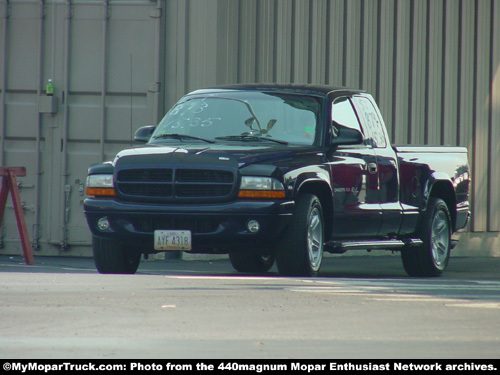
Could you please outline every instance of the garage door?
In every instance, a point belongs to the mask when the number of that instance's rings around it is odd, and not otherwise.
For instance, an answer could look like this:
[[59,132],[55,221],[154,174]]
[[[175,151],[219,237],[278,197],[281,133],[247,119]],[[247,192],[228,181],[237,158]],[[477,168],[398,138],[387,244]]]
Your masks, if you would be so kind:
[[[155,123],[163,111],[161,81],[163,1],[10,1],[0,2],[0,121],[0,160],[2,166],[26,166],[28,175],[20,180],[20,188],[28,229],[36,254],[49,255],[69,250],[75,256],[89,253],[90,236],[82,210],[86,172],[90,164],[112,159],[117,151],[133,145],[133,134],[138,127]],[[1,231],[1,251],[10,254],[20,250],[20,242],[10,199]],[[47,96],[46,88],[49,78],[54,82],[54,96]]]

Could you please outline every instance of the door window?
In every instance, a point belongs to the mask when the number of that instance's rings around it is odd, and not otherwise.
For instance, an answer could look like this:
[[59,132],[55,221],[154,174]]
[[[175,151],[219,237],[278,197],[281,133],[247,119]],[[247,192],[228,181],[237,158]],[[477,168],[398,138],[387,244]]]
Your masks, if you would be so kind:
[[332,111],[331,115],[332,119],[332,133],[335,138],[338,133],[339,126],[355,129],[362,133],[361,127],[353,107],[350,100],[344,97],[345,98],[340,98],[335,101],[332,106]]

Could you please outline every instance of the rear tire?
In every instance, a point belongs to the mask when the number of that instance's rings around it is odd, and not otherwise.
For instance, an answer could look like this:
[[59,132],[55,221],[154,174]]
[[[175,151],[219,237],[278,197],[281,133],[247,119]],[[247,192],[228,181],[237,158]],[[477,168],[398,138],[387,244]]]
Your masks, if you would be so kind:
[[423,277],[435,277],[440,276],[447,266],[449,260],[451,247],[451,221],[449,211],[447,205],[442,199],[431,197],[429,201],[428,207],[419,226],[418,234],[423,244],[417,248],[411,248],[403,249],[401,254],[404,268],[410,276]]
[[229,253],[229,258],[232,265],[235,270],[240,272],[259,273],[264,273],[268,271],[274,265],[275,255],[264,255],[258,252],[250,250],[236,250]]
[[322,261],[324,245],[324,221],[322,208],[320,200],[315,195],[307,193],[299,196],[296,202],[295,210],[291,220],[285,231],[284,235],[278,245],[276,261],[279,273],[286,276],[315,276],[319,271]]
[[93,236],[92,239],[92,244],[95,266],[99,273],[106,274],[134,274],[137,270],[140,262],[141,254],[137,249],[121,245],[114,241]]

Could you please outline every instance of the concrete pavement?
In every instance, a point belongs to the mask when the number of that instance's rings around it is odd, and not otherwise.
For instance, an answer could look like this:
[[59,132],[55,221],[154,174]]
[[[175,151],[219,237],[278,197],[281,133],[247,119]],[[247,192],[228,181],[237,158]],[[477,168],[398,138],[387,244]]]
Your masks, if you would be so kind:
[[[326,256],[319,277],[386,278],[408,278],[403,268],[399,254],[392,255],[358,255]],[[0,255],[0,272],[97,273],[92,258],[58,257],[47,257],[35,256],[35,265],[26,265],[22,256],[16,256]],[[238,275],[227,258],[212,260],[162,260],[142,261],[138,270],[138,274],[194,274],[217,275]],[[500,257],[452,257],[446,270],[441,278],[450,279],[493,280],[500,280]],[[277,271],[275,265],[267,275],[272,276],[277,276]]]

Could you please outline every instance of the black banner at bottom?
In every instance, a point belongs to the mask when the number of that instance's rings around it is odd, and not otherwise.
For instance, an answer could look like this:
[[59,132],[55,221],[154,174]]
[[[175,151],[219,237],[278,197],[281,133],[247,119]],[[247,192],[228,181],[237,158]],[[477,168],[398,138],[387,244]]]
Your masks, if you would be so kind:
[[226,374],[240,373],[275,374],[288,372],[306,374],[345,373],[360,372],[393,372],[397,373],[424,372],[458,372],[462,373],[497,372],[499,368],[499,360],[465,360],[461,361],[453,360],[290,360],[180,360],[132,360],[11,360],[3,360],[3,371],[12,374],[72,372],[130,372],[135,373],[150,372],[192,372]]

